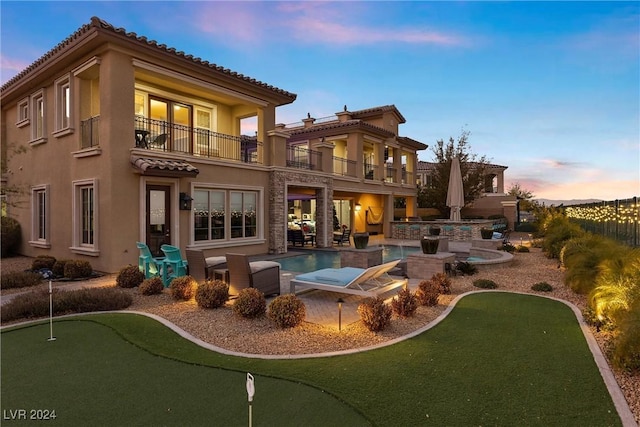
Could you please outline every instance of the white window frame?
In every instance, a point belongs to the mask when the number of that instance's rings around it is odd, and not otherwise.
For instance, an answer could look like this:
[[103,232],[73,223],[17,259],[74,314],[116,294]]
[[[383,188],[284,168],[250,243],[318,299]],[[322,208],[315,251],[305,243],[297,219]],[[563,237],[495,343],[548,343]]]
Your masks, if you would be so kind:
[[30,124],[29,98],[28,97],[19,101],[17,105],[17,117],[16,126],[20,128]]
[[47,141],[46,137],[47,133],[46,128],[46,121],[47,117],[46,110],[46,98],[44,89],[42,89],[31,95],[30,102],[31,123],[32,121],[31,130],[31,138],[30,145],[38,145]]
[[[51,248],[50,235],[50,187],[47,183],[43,185],[33,186],[31,189],[31,214],[32,218],[31,225],[31,239],[29,243],[31,246],[43,248]],[[40,203],[42,198],[44,198],[44,203]]]
[[[99,200],[98,179],[92,179],[78,180],[72,182],[73,188],[72,215],[72,247],[69,248],[75,253],[93,256],[99,256]],[[83,242],[84,213],[83,208],[82,197],[84,189],[92,189],[92,207],[93,211],[92,230],[92,242]]]
[[[225,231],[223,239],[195,240],[195,227],[193,215],[190,219],[190,240],[192,244],[201,247],[225,247],[264,243],[265,239],[264,208],[264,188],[251,186],[238,186],[222,188],[218,185],[210,185],[200,183],[192,185],[191,194],[197,191],[212,191],[224,193],[225,207]],[[231,237],[231,224],[230,207],[231,203],[230,196],[231,192],[241,192],[243,193],[252,192],[256,194],[256,205],[255,209],[256,215],[256,235],[249,237]]]
[[73,118],[73,95],[71,75],[69,74],[57,79],[54,84],[55,90],[55,129],[53,133],[53,137],[58,137],[72,133],[73,129],[71,125]]

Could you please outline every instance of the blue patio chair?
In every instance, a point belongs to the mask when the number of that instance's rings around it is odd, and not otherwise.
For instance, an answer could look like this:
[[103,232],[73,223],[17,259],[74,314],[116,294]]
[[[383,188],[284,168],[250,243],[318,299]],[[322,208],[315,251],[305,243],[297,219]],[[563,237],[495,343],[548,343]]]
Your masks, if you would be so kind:
[[161,266],[164,258],[160,257],[153,257],[148,246],[144,243],[140,242],[136,242],[137,247],[140,251],[139,256],[139,270],[145,274],[145,278],[148,279],[160,275],[161,271],[160,265]]
[[179,248],[166,244],[161,246],[161,249],[166,256],[162,262],[163,267],[162,270],[162,278],[164,286],[168,287],[173,279],[179,277],[187,275],[187,261],[182,258]]

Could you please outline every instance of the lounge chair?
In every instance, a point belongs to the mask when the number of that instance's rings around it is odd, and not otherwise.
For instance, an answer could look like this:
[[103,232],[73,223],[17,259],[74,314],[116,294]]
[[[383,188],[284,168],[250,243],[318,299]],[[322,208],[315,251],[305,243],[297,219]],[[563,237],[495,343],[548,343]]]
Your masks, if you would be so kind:
[[229,274],[229,293],[232,295],[237,295],[241,289],[252,287],[257,289],[266,295],[280,294],[280,264],[272,261],[259,261],[249,262],[248,257],[243,254],[227,253],[226,257]]
[[160,267],[164,258],[160,257],[153,257],[148,246],[144,243],[140,242],[136,242],[137,247],[140,251],[139,256],[139,270],[145,274],[145,278],[148,279],[160,275],[161,271]]
[[207,280],[214,280],[214,270],[219,269],[226,269],[226,257],[223,256],[205,257],[203,251],[191,249],[185,250],[188,266],[188,272],[199,284]]
[[345,267],[337,269],[333,268],[322,269],[312,272],[299,275],[294,278],[290,283],[290,292],[295,293],[297,287],[305,289],[315,289],[348,294],[352,294],[364,296],[376,296],[387,292],[395,288],[407,286],[407,279],[397,279],[388,275],[389,271],[396,267],[400,260],[396,260],[365,269],[352,267]]
[[341,246],[343,245],[342,244],[346,242],[348,246],[350,244],[349,237],[350,239],[351,230],[345,228],[341,233],[339,232],[334,232],[333,237],[333,243],[337,243]]
[[162,270],[162,278],[164,286],[168,287],[173,279],[179,277],[187,275],[187,268],[188,262],[182,259],[180,249],[174,246],[164,244],[160,247],[166,257],[162,262],[163,267]]

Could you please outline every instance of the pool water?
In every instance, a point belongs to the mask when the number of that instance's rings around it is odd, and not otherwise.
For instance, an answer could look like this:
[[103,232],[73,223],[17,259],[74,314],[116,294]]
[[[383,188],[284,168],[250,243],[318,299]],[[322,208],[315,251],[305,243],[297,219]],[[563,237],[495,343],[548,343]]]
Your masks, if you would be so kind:
[[[326,268],[340,268],[340,255],[338,251],[314,251],[310,253],[283,258],[275,260],[280,263],[282,270],[305,273]],[[398,259],[404,259],[409,254],[420,249],[417,247],[409,247],[385,245],[382,252],[383,262],[387,262]]]

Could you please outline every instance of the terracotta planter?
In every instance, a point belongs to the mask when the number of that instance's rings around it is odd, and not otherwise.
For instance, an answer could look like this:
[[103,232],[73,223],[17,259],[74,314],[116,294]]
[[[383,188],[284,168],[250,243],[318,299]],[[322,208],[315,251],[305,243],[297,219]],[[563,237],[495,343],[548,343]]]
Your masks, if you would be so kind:
[[439,236],[440,234],[441,229],[438,227],[429,227],[429,235],[434,236]]
[[482,228],[480,231],[482,239],[492,239],[493,235],[493,229]]
[[439,243],[439,238],[427,237],[426,236],[421,239],[421,247],[424,254],[436,254],[438,249]]
[[369,232],[364,232],[362,233],[354,233],[353,236],[354,245],[356,249],[366,249],[368,245],[369,236]]

